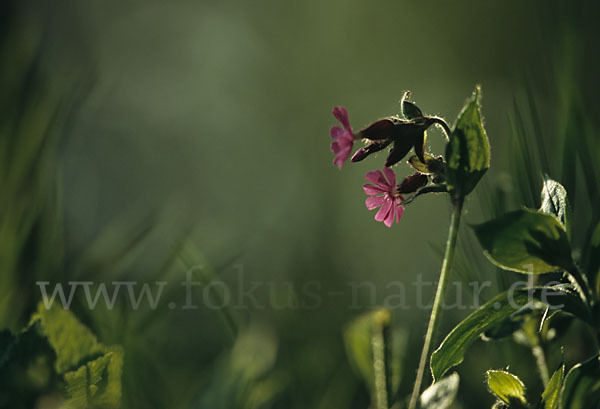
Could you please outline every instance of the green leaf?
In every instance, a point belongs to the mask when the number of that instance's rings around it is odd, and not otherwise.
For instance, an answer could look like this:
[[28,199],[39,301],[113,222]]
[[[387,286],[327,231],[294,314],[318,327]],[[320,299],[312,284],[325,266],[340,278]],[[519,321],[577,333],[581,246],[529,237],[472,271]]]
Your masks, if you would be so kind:
[[500,324],[485,331],[482,337],[485,340],[499,340],[511,336],[516,332],[522,329],[527,321],[530,317],[533,309],[524,307],[512,314]]
[[439,380],[451,368],[461,363],[468,348],[485,332],[500,325],[510,317],[518,313],[525,307],[535,306],[535,302],[541,302],[555,308],[561,308],[566,312],[576,315],[581,315],[589,320],[588,311],[579,297],[574,293],[565,290],[563,286],[554,287],[536,287],[528,289],[517,289],[499,294],[467,317],[452,330],[437,349],[432,353],[430,365],[434,380]]
[[564,378],[565,366],[561,364],[561,367],[554,372],[547,385],[546,388],[542,394],[543,409],[558,409],[559,407],[561,395],[561,390]]
[[121,393],[121,376],[123,361],[123,353],[121,349],[117,347],[113,347],[100,357],[85,364],[74,370],[64,374],[67,394],[69,398],[66,403],[66,406],[71,409],[101,408],[110,409],[118,407],[120,403]]
[[474,227],[476,235],[488,258],[495,264],[502,268],[522,273],[538,274],[551,272],[561,269],[572,270],[573,266],[569,241],[563,227],[554,216],[540,211],[528,209],[523,209],[511,212],[492,220]]
[[562,391],[561,404],[561,409],[597,409],[598,402],[600,402],[600,362],[597,355],[587,361],[576,365],[569,371],[565,379]]
[[406,119],[410,120],[423,117],[423,113],[417,106],[417,105],[412,102],[408,101],[408,99],[410,96],[410,91],[408,91],[403,94],[403,97],[401,103],[402,114]]
[[571,210],[568,199],[566,190],[560,183],[544,175],[544,181],[541,194],[541,205],[540,210],[546,213],[552,214],[557,217],[566,231],[568,236],[570,236],[571,224],[570,220],[571,216]]
[[454,196],[463,197],[470,193],[490,166],[490,152],[488,139],[482,124],[479,102],[480,88],[476,87],[472,97],[463,108],[458,118],[446,148],[446,158],[448,173],[448,182],[450,190]]
[[66,372],[77,368],[85,362],[96,358],[100,356],[104,353],[104,346],[98,342],[95,336],[83,325],[78,320],[70,311],[58,307],[46,309],[41,302],[38,308],[38,312],[32,316],[31,322],[39,321],[42,333],[47,336],[50,344],[56,352],[57,356],[56,365],[56,369],[57,373],[62,374]]
[[526,403],[525,394],[525,387],[522,381],[516,376],[508,372],[499,370],[487,370],[487,383],[490,390],[497,398],[508,404],[515,400],[518,400],[522,403]]
[[449,408],[456,398],[459,386],[459,376],[456,372],[436,382],[423,392],[420,397],[420,401],[421,409],[445,409]]
[[30,327],[36,327],[38,332],[46,338],[56,355],[54,368],[57,374],[63,377],[65,382],[66,407],[70,409],[112,409],[118,407],[121,399],[121,375],[123,363],[123,350],[118,346],[107,347],[100,343],[87,327],[81,324],[70,311],[57,307],[47,309],[40,302],[37,313],[32,316]]

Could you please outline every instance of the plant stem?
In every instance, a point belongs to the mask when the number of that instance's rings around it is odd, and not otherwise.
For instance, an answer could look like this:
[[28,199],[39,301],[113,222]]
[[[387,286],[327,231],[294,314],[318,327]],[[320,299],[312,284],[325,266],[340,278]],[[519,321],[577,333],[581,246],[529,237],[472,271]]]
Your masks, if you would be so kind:
[[436,117],[427,117],[430,119],[436,124],[440,126],[444,131],[447,140],[450,140],[451,134],[451,130],[448,124],[442,118]]
[[537,367],[539,372],[540,378],[542,381],[544,388],[546,387],[549,381],[549,371],[548,369],[544,351],[541,345],[538,344],[531,347],[532,354],[535,358]]
[[386,350],[386,346],[389,345],[389,336],[386,336],[389,330],[390,313],[386,310],[380,310],[375,316],[375,326],[371,342],[373,357],[374,382],[376,409],[389,409],[388,403],[391,397],[389,394],[389,385],[391,381],[389,371],[390,357]]
[[429,322],[415,382],[409,405],[409,409],[415,409],[420,395],[421,388],[427,365],[431,346],[436,331],[439,324],[442,313],[442,305],[444,300],[445,292],[450,276],[450,272],[454,256],[462,210],[463,198],[453,199],[453,205],[448,237],[438,285],[435,298],[434,303]]

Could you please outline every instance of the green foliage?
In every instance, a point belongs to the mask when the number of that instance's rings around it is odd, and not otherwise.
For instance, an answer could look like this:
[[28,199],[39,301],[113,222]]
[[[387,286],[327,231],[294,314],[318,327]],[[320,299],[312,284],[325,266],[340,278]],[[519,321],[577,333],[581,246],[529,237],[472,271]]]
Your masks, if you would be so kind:
[[464,197],[472,191],[490,166],[490,151],[488,139],[482,123],[479,101],[480,97],[480,88],[477,86],[471,98],[464,107],[459,115],[446,148],[447,173],[449,189],[452,194],[457,197]]
[[123,361],[123,352],[121,348],[115,347],[106,347],[102,355],[95,359],[89,361],[75,369],[64,373],[64,377],[66,384],[66,390],[68,398],[66,404],[70,408],[103,408],[110,409],[119,407],[121,399],[121,377]]
[[515,314],[525,307],[531,306],[532,301],[542,301],[550,305],[561,307],[569,313],[587,318],[587,308],[576,294],[570,291],[565,291],[564,287],[538,287],[529,289],[519,289],[502,293],[493,298],[466,318],[451,331],[431,357],[431,368],[434,380],[439,379],[452,367],[461,363],[468,348],[485,332],[502,325]]
[[71,312],[58,307],[46,309],[43,304],[39,304],[37,313],[32,316],[31,322],[35,322],[39,321],[41,332],[47,337],[50,344],[57,353],[57,358],[55,366],[58,373],[63,374],[78,367],[83,363],[91,359],[102,355],[104,351],[104,347],[99,343],[94,335],[84,326],[79,322]]
[[554,373],[550,379],[542,395],[542,399],[543,409],[558,409],[559,407],[561,396],[561,391],[563,384],[565,369],[565,367],[563,363]]
[[28,407],[28,402],[42,396],[54,394],[64,399],[64,407],[70,409],[112,409],[120,407],[121,393],[121,375],[123,363],[123,350],[119,347],[106,347],[98,342],[93,334],[75,318],[71,312],[57,307],[47,311],[41,303],[29,326],[21,333],[13,336],[8,330],[0,332],[0,378],[3,386],[9,385],[9,390],[14,390],[14,395],[10,394],[6,397],[6,402],[0,402],[15,407]]
[[569,371],[565,379],[562,391],[561,403],[560,407],[563,409],[597,409],[598,402],[600,402],[600,362],[597,355],[587,361],[576,365]]
[[450,407],[454,401],[458,392],[459,384],[459,374],[454,373],[436,382],[428,388],[421,394],[420,401],[421,409],[446,409]]
[[9,30],[0,45],[0,60],[12,62],[0,65],[0,174],[0,267],[3,278],[0,282],[0,322],[4,325],[15,327],[25,318],[25,310],[35,304],[25,286],[30,286],[40,272],[49,273],[57,269],[63,251],[61,238],[62,230],[56,226],[56,168],[55,157],[60,135],[57,129],[63,126],[69,105],[59,92],[48,83],[39,63],[41,52],[39,48],[40,34],[36,29],[25,38],[16,29]]
[[487,384],[490,391],[499,399],[505,403],[509,404],[517,400],[524,404],[526,403],[525,392],[525,387],[522,381],[516,376],[508,372],[499,370],[487,370]]
[[488,258],[495,264],[502,268],[522,273],[538,274],[551,272],[561,269],[569,270],[573,269],[570,244],[565,230],[556,217],[543,212],[529,209],[521,209],[506,214],[494,220],[478,225],[474,227],[476,235]]
[[434,380],[440,379],[450,368],[461,363],[466,351],[475,340],[486,331],[499,325],[522,307],[528,304],[530,300],[528,292],[524,290],[518,290],[510,298],[508,293],[503,293],[495,297],[469,316],[455,327],[436,350],[431,354],[431,369]]

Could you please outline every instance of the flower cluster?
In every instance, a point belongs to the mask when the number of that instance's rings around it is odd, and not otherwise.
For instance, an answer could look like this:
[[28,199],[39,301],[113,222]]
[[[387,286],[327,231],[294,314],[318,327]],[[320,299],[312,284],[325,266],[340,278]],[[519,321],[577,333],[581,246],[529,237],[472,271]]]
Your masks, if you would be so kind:
[[[358,162],[377,152],[390,148],[382,170],[368,172],[365,177],[370,183],[363,185],[363,191],[370,196],[366,200],[366,206],[370,211],[379,208],[374,219],[390,227],[402,217],[405,205],[421,194],[446,191],[445,182],[445,163],[441,157],[435,157],[426,153],[426,130],[434,124],[441,125],[445,132],[449,134],[449,128],[442,119],[424,115],[416,105],[408,100],[409,93],[406,92],[402,101],[402,108],[404,119],[394,116],[378,120],[358,132],[354,132],[351,126],[347,110],[340,106],[334,107],[333,116],[340,122],[341,126],[334,126],[330,129],[331,149],[334,155],[333,162],[340,170],[352,153],[354,142],[360,139],[364,141],[364,146],[355,151],[350,160],[352,162]],[[415,154],[409,158],[408,163],[418,171],[408,176],[397,185],[395,172],[390,168],[405,158],[412,148]],[[402,194],[413,194],[408,199]],[[432,184],[428,186],[431,177]]]

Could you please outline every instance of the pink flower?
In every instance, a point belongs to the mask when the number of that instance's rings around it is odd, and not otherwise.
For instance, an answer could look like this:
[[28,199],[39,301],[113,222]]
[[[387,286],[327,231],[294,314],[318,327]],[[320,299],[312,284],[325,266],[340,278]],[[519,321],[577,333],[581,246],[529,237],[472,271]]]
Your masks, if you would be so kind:
[[387,227],[391,227],[395,218],[397,223],[402,216],[404,208],[400,203],[405,200],[398,192],[396,185],[396,177],[394,171],[384,166],[383,172],[379,170],[368,172],[365,177],[368,181],[374,184],[365,184],[363,187],[364,192],[371,197],[366,198],[366,207],[370,210],[380,207],[375,216],[375,220],[384,223]]
[[354,141],[354,135],[349,120],[347,111],[344,107],[338,106],[333,108],[333,116],[339,121],[343,127],[343,129],[338,126],[333,126],[330,130],[330,137],[336,140],[332,142],[330,147],[335,156],[333,163],[337,165],[340,170],[344,163],[350,155]]

